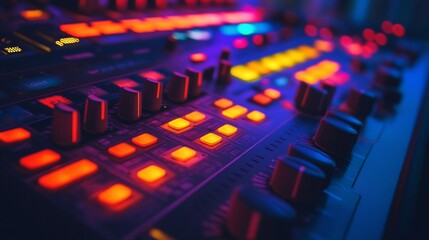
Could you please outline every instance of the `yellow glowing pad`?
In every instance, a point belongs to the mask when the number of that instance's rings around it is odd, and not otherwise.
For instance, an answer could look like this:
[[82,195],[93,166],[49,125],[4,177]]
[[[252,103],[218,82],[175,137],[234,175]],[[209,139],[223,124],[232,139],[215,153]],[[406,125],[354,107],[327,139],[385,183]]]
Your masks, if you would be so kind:
[[200,141],[205,144],[209,146],[214,146],[222,141],[222,137],[216,134],[212,133],[208,133],[200,138]]
[[222,126],[217,129],[217,131],[223,135],[228,137],[231,136],[237,132],[238,130],[237,128],[229,124],[226,124]]
[[239,105],[235,105],[235,106],[229,108],[223,111],[222,110],[222,115],[228,118],[232,119],[236,119],[242,116],[247,113],[248,109]]
[[145,133],[133,138],[132,137],[132,142],[137,145],[141,147],[147,147],[154,144],[158,141],[158,138],[148,133]]
[[133,191],[128,187],[122,184],[117,183],[102,191],[98,194],[97,198],[100,203],[110,206],[113,206],[121,203],[125,201],[131,197],[133,193]]
[[282,66],[275,58],[271,57],[265,57],[261,59],[261,64],[268,68],[269,69],[274,72],[279,71],[282,69]]
[[276,100],[280,98],[281,96],[280,90],[279,92],[278,90],[271,88],[269,88],[264,90],[264,95],[274,100]]
[[252,121],[255,122],[259,123],[260,122],[264,120],[266,116],[265,115],[265,114],[259,111],[255,110],[253,111],[248,114],[247,113],[247,118]]
[[176,118],[168,123],[168,126],[173,129],[179,131],[190,126],[190,122],[189,121],[182,118]]
[[222,109],[225,109],[232,106],[233,104],[234,103],[230,100],[225,98],[221,98],[217,100],[214,103],[215,106]]
[[133,146],[127,143],[124,142],[113,146],[108,149],[108,152],[112,155],[118,158],[123,158],[129,156],[134,153],[136,152],[136,148]]
[[283,53],[278,53],[274,55],[273,56],[273,57],[275,60],[276,61],[284,67],[286,68],[293,67],[295,64],[295,62],[287,55]]
[[271,70],[264,65],[260,62],[256,61],[252,61],[252,62],[247,63],[247,67],[252,70],[262,75],[266,75],[272,72],[271,71]]
[[231,75],[246,82],[251,82],[257,80],[260,76],[261,75],[257,72],[248,68],[248,67],[240,65],[236,66],[234,66],[231,70]]
[[159,180],[165,176],[167,172],[166,171],[166,170],[156,165],[151,165],[142,169],[137,172],[137,177],[141,180],[148,183],[152,183]]
[[190,121],[196,123],[201,121],[205,119],[206,117],[206,115],[202,113],[197,111],[194,111],[190,113],[186,115],[185,114],[185,118]]
[[196,156],[196,151],[190,148],[186,147],[182,147],[176,150],[171,153],[171,157],[176,160],[183,162],[185,162]]

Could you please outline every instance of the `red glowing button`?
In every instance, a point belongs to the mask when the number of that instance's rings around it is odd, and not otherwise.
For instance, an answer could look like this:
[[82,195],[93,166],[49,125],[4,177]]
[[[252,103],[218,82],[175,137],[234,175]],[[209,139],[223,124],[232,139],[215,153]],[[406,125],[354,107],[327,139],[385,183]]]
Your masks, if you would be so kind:
[[385,34],[381,33],[377,33],[375,36],[375,41],[378,45],[383,46],[387,44],[387,38]]
[[363,33],[363,37],[364,37],[366,41],[373,41],[376,33],[375,32],[374,30],[368,28],[364,30]]
[[207,59],[207,55],[203,53],[195,53],[190,55],[190,61],[194,63],[202,63],[206,61]]
[[252,97],[252,101],[262,106],[265,106],[271,103],[272,101],[273,100],[269,97],[263,94],[257,94]]
[[389,21],[384,21],[381,25],[381,27],[384,33],[389,34],[393,33],[392,32],[392,28],[393,24]]
[[19,142],[21,142],[30,138],[31,137],[31,133],[25,129],[23,128],[13,128],[15,129],[11,129],[4,131],[0,132],[0,144],[2,145],[13,144]]
[[318,30],[316,26],[309,24],[305,26],[304,31],[307,36],[312,37],[316,37],[318,33]]
[[60,95],[57,95],[49,97],[41,99],[40,99],[37,101],[48,107],[53,109],[57,103],[62,103],[68,105],[72,103],[72,101],[68,99],[67,98]]
[[394,24],[392,28],[392,31],[395,36],[399,37],[403,37],[405,34],[405,29],[403,25],[399,24]]
[[125,87],[134,88],[138,86],[139,84],[136,82],[130,79],[120,79],[118,80],[114,80],[112,83],[116,85],[117,87],[121,88]]
[[38,183],[43,187],[52,190],[56,190],[62,188],[97,172],[98,168],[97,164],[87,159],[82,159],[78,161],[58,169],[47,174],[43,176],[38,179]]
[[243,49],[248,47],[248,40],[245,38],[238,38],[233,40],[233,46],[238,49]]
[[144,78],[146,78],[157,81],[160,81],[166,78],[165,77],[163,74],[156,71],[148,71],[146,72],[140,73],[139,75]]
[[49,19],[49,14],[41,10],[25,10],[20,13],[20,16],[29,21],[38,21],[45,20]]

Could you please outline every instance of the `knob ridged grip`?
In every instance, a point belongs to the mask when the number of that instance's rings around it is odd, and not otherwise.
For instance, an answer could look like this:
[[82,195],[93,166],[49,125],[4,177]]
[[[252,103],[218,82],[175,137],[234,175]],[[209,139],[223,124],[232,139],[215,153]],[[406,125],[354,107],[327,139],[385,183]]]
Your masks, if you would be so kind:
[[283,199],[292,203],[300,205],[305,205],[314,204],[319,198],[325,186],[325,179],[326,177],[323,171],[315,165],[305,160],[294,157],[278,157],[274,170],[270,180],[269,185],[275,193]]
[[201,94],[202,82],[203,76],[202,72],[189,68],[186,71],[186,75],[189,79],[189,86],[188,93],[191,98],[197,97]]
[[366,119],[372,112],[374,108],[377,98],[376,100],[376,95],[372,92],[364,90],[353,88],[350,92],[346,101],[345,105],[342,105],[340,109],[362,120],[362,119]]
[[346,123],[353,127],[358,133],[360,132],[363,126],[363,125],[362,121],[351,115],[339,110],[329,110],[326,114],[325,116],[328,117],[334,118],[341,121]]
[[250,186],[242,186],[236,188],[233,193],[231,199],[231,205],[226,220],[227,220],[226,225],[228,230],[233,237],[237,239],[288,239],[290,235],[292,225],[295,220],[297,215],[295,210],[290,205],[278,198],[270,194],[261,191]]
[[313,139],[316,146],[322,150],[335,158],[344,158],[350,155],[358,137],[358,133],[353,127],[348,124],[333,118],[327,117],[322,118],[316,133]]
[[175,72],[174,72],[170,80],[168,87],[168,97],[171,101],[179,103],[183,103],[183,102],[187,101],[188,97],[189,82],[189,78],[186,76],[182,74]]

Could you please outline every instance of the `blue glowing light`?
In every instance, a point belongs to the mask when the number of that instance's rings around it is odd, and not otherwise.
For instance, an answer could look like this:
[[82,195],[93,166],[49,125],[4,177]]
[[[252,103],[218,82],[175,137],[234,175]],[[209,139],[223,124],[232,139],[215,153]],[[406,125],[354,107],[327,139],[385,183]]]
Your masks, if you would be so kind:
[[180,32],[174,32],[172,35],[173,38],[177,40],[182,41],[187,39],[187,37],[186,33]]
[[262,22],[258,23],[246,23],[235,25],[230,25],[222,26],[220,29],[221,33],[225,35],[231,36],[236,35],[246,35],[259,34],[263,34],[268,32],[272,30],[272,28],[270,24],[265,22]]
[[289,81],[288,78],[284,77],[280,77],[276,79],[275,80],[275,84],[278,86],[283,87],[281,86],[285,86],[287,85]]
[[192,30],[187,33],[189,38],[195,40],[199,41],[208,40],[210,39],[212,35],[209,31],[205,31],[196,29],[197,30]]

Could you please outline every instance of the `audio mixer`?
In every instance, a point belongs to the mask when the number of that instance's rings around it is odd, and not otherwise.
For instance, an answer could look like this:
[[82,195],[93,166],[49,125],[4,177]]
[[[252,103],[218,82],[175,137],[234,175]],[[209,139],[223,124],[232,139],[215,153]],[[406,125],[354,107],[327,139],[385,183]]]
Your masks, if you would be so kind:
[[1,230],[3,239],[205,239],[380,239],[385,235],[405,166],[420,126],[424,103],[429,55],[424,42],[408,38],[404,25],[388,21],[363,27],[331,19],[315,21],[297,12],[275,14],[253,1],[160,1],[5,1],[0,9],[0,167],[2,217]]

